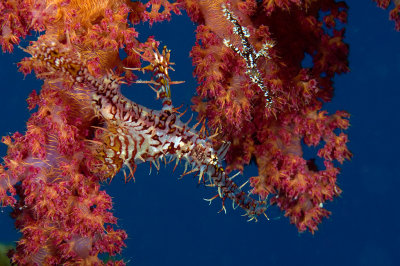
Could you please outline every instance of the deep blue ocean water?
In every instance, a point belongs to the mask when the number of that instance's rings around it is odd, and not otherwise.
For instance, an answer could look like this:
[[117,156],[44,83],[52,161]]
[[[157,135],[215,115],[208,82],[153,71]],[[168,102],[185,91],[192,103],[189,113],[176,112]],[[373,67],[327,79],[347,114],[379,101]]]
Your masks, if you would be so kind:
[[[325,265],[329,266],[346,265],[400,265],[400,213],[398,192],[400,187],[399,161],[400,103],[400,32],[394,31],[394,23],[388,20],[388,11],[381,10],[371,1],[349,1],[349,20],[345,37],[350,46],[350,73],[335,78],[335,98],[325,107],[331,112],[339,109],[351,112],[351,126],[348,132],[350,140],[349,147],[354,155],[352,161],[344,163],[338,182],[343,191],[341,197],[325,206],[333,213],[329,219],[325,219],[315,234],[305,233],[299,234],[283,215],[271,207],[270,220],[262,219],[257,223],[247,222],[240,209],[234,210],[227,204],[228,214],[217,213],[221,206],[217,201],[210,206],[202,199],[215,195],[215,190],[195,185],[198,181],[189,175],[179,180],[181,168],[172,173],[172,166],[163,167],[158,174],[154,171],[149,175],[149,165],[140,165],[135,175],[137,182],[125,184],[121,176],[104,187],[114,200],[114,215],[119,218],[119,226],[127,231],[129,236],[122,256],[129,265],[210,265],[228,266],[249,265]],[[183,104],[185,108],[190,105],[190,99],[194,94],[196,85],[192,75],[192,68],[189,52],[195,40],[193,31],[196,26],[185,16],[174,16],[171,23],[156,24],[149,30],[138,29],[143,39],[152,34],[172,51],[171,60],[176,63],[176,72],[171,74],[173,80],[186,80],[185,84],[172,86],[173,101],[176,106]],[[39,89],[42,83],[31,74],[25,78],[17,71],[16,64],[25,55],[21,50],[11,54],[1,54],[0,67],[0,108],[1,112],[0,135],[5,135],[17,131],[24,132],[29,114],[25,100],[32,89]],[[149,107],[158,108],[154,101],[154,92],[144,87],[132,86],[124,89],[124,93],[131,99]],[[0,214],[0,242],[13,242],[19,238],[8,215],[10,209],[5,207]],[[247,177],[255,174],[254,169],[249,169],[243,173]],[[5,156],[6,145],[0,145],[0,155]]]

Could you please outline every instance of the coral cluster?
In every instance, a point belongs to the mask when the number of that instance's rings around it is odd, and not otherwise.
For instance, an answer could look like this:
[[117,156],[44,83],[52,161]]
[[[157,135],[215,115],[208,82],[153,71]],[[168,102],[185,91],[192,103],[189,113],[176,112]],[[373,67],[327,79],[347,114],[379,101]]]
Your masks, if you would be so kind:
[[[323,203],[340,194],[341,190],[336,184],[336,177],[339,172],[333,161],[341,162],[350,158],[351,154],[346,147],[347,136],[341,131],[349,126],[348,113],[341,111],[329,115],[322,108],[323,102],[330,101],[333,95],[332,78],[337,74],[348,71],[347,60],[348,47],[343,41],[347,7],[344,2],[322,1],[289,2],[285,5],[275,4],[258,4],[253,1],[231,1],[229,8],[239,21],[249,31],[249,41],[256,51],[260,51],[266,43],[276,43],[269,50],[268,59],[257,61],[257,68],[269,93],[272,102],[269,107],[265,107],[265,93],[245,74],[248,67],[245,59],[237,55],[233,49],[223,44],[224,39],[230,38],[230,42],[238,47],[242,47],[241,36],[232,32],[232,27],[218,7],[226,1],[213,1],[213,5],[206,1],[184,1],[185,6],[192,18],[200,24],[197,29],[197,42],[192,51],[193,62],[196,67],[195,74],[200,84],[197,90],[199,95],[193,99],[194,110],[207,119],[210,127],[221,131],[220,138],[231,143],[227,156],[228,170],[241,170],[253,160],[258,166],[259,175],[250,179],[254,193],[264,197],[271,196],[271,202],[278,205],[298,228],[301,232],[307,229],[313,232],[323,217],[330,213],[323,208]],[[324,160],[319,166],[313,158],[303,158],[303,149],[305,145],[319,148],[316,156]],[[311,57],[312,67],[303,67],[302,63],[306,54]]]
[[389,14],[389,18],[395,22],[395,29],[398,31],[400,31],[400,1],[398,0],[374,0],[378,5],[380,7],[384,9],[387,9],[390,5],[394,5],[392,9]]
[[[132,158],[148,161],[151,154],[160,157],[168,154],[179,160],[184,156],[200,174],[208,171],[210,185],[217,186],[220,198],[234,200],[252,218],[265,211],[264,201],[279,206],[300,231],[315,231],[322,218],[329,215],[323,204],[342,193],[335,181],[339,172],[338,164],[352,157],[346,146],[347,136],[343,131],[349,127],[349,114],[341,110],[331,115],[322,109],[323,103],[332,100],[334,75],[348,71],[347,46],[343,41],[347,10],[346,3],[332,0],[278,1],[235,0],[225,1],[180,0],[174,3],[164,0],[150,0],[146,3],[119,0],[97,1],[60,0],[48,1],[4,0],[0,2],[0,41],[3,51],[12,52],[15,46],[33,30],[42,33],[37,41],[25,50],[33,56],[20,62],[20,71],[27,74],[33,70],[45,82],[39,94],[33,92],[28,99],[29,109],[38,108],[28,121],[25,135],[17,133],[2,139],[9,149],[0,174],[0,200],[3,206],[12,206],[17,228],[22,231],[22,237],[11,257],[15,264],[101,264],[99,253],[114,255],[122,250],[127,233],[115,228],[116,218],[111,214],[112,200],[100,187],[100,182],[112,177],[126,164],[133,172],[137,162],[128,162],[128,153],[122,154],[122,146],[135,151]],[[192,108],[206,124],[210,135],[184,129],[173,118],[178,111],[170,105],[169,86],[173,84],[162,64],[151,64],[164,60],[169,53],[153,53],[159,42],[151,38],[142,44],[136,38],[135,25],[141,22],[153,23],[171,19],[172,13],[180,14],[183,9],[197,25],[196,42],[191,52],[198,85]],[[132,119],[127,110],[136,104],[120,95],[115,86],[123,82],[131,85],[137,78],[132,70],[154,71],[154,79],[148,82],[158,88],[158,95],[165,102],[161,112],[136,107],[145,114]],[[251,196],[245,193],[224,174],[236,170],[243,171],[252,161],[258,166],[258,175],[250,178]],[[151,138],[141,141],[135,133],[138,124],[143,132],[149,128]],[[304,148],[312,145],[317,151],[314,157],[304,158]],[[156,153],[151,148],[151,141],[160,141],[162,153]],[[130,129],[120,120],[141,121]],[[187,134],[180,139],[174,135],[176,130]],[[220,164],[226,152],[226,170]],[[169,139],[167,148],[161,139]],[[141,66],[146,60],[151,66]],[[305,57],[312,61],[305,65]],[[122,265],[123,261],[110,262]],[[132,144],[121,139],[131,139]]]

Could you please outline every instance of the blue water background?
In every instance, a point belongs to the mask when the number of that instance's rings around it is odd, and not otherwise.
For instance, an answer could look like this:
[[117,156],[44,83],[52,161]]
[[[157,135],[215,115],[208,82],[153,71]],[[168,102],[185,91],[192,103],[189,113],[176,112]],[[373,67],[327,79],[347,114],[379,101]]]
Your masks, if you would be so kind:
[[[307,232],[300,234],[275,207],[270,210],[271,221],[261,218],[258,223],[247,222],[241,210],[234,210],[227,204],[228,214],[217,213],[221,204],[216,200],[210,207],[203,199],[215,195],[215,189],[197,186],[197,180],[189,175],[179,180],[181,169],[172,174],[172,166],[163,167],[158,174],[154,171],[149,175],[149,164],[139,166],[135,176],[137,181],[125,184],[121,175],[104,187],[114,200],[114,215],[119,218],[119,226],[127,231],[129,237],[122,255],[129,265],[216,265],[223,266],[252,265],[325,265],[329,266],[346,265],[400,265],[399,187],[400,183],[399,165],[400,97],[400,32],[395,32],[394,23],[388,20],[388,11],[381,10],[371,1],[349,1],[349,21],[345,38],[350,45],[350,73],[335,78],[335,98],[325,107],[332,113],[337,109],[351,112],[351,127],[348,131],[350,140],[349,147],[354,154],[354,158],[342,166],[342,172],[338,178],[338,184],[343,190],[341,197],[325,205],[333,214],[320,225],[319,230],[313,235]],[[196,84],[192,76],[192,67],[189,52],[195,40],[193,31],[196,26],[185,16],[174,16],[172,22],[157,24],[148,30],[146,25],[140,27],[142,40],[149,35],[153,35],[172,50],[172,59],[176,64],[176,72],[171,74],[172,80],[186,80],[185,84],[172,87],[174,106],[184,104],[184,108],[190,105],[190,98],[194,95]],[[0,89],[0,108],[1,112],[0,135],[7,135],[16,131],[24,132],[29,114],[25,100],[32,89],[39,89],[42,83],[31,74],[25,78],[17,70],[16,64],[25,54],[17,50],[13,55],[1,54]],[[159,103],[155,102],[153,92],[145,86],[132,86],[124,89],[124,93],[133,100],[152,108],[160,108]],[[0,242],[12,242],[18,240],[18,235],[8,214],[11,209],[7,208],[0,212]],[[245,177],[256,175],[255,168],[249,168],[244,173]],[[6,152],[5,145],[0,145],[0,153],[3,157]]]

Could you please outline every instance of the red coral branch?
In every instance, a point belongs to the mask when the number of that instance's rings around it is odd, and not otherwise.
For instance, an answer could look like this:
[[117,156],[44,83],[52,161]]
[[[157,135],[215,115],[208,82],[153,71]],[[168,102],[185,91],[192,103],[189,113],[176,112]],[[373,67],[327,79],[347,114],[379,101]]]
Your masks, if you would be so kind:
[[[113,255],[120,252],[126,238],[126,232],[106,225],[116,224],[116,218],[111,214],[112,205],[111,198],[105,192],[100,190],[100,181],[105,175],[98,166],[99,162],[95,155],[95,146],[87,144],[86,140],[93,132],[94,114],[88,110],[82,114],[89,102],[83,98],[79,99],[68,89],[68,84],[53,84],[45,83],[39,96],[34,93],[30,96],[31,107],[37,104],[39,108],[28,121],[25,137],[17,133],[11,137],[4,137],[2,142],[8,145],[8,154],[4,159],[4,167],[1,172],[1,181],[0,192],[2,205],[11,205],[14,209],[12,215],[16,220],[16,227],[21,230],[22,235],[11,261],[20,264],[30,264],[34,262],[42,264],[84,263],[88,264],[101,263],[96,254],[107,252]],[[18,194],[18,201],[14,198]]]
[[400,1],[396,0],[374,0],[378,5],[380,7],[384,9],[387,9],[391,3],[392,4],[395,6],[391,9],[391,10],[389,14],[389,18],[395,22],[395,29],[398,31],[400,31]]
[[[241,58],[223,43],[229,35],[230,41],[240,48],[243,43],[229,23],[219,24],[215,28],[216,20],[220,21],[223,12],[219,6],[220,2],[213,2],[212,6],[207,6],[202,2],[196,6],[192,1],[183,1],[191,17],[202,23],[197,30],[197,43],[191,53],[195,67],[195,74],[200,84],[197,89],[199,96],[194,98],[193,109],[208,119],[209,126],[222,132],[219,137],[232,143],[227,156],[228,170],[242,170],[254,158],[259,170],[259,176],[251,178],[253,192],[264,197],[274,195],[270,203],[278,205],[301,231],[308,229],[314,232],[322,218],[330,213],[322,208],[325,200],[331,200],[341,192],[336,185],[336,177],[339,171],[331,162],[335,160],[341,163],[352,156],[346,147],[347,137],[343,132],[338,135],[334,133],[337,129],[344,130],[349,126],[347,113],[342,111],[330,116],[321,110],[323,101],[329,101],[333,95],[332,79],[335,75],[348,71],[347,60],[348,46],[343,42],[344,30],[339,28],[346,22],[346,6],[343,2],[337,3],[333,1],[265,1],[261,4],[257,4],[253,1],[230,1],[230,9],[238,19],[239,23],[249,31],[249,42],[259,51],[264,43],[272,41],[276,45],[268,51],[270,59],[257,61],[257,67],[272,98],[272,108],[266,108],[263,94],[246,73],[246,58]],[[324,165],[318,166],[314,163],[303,158],[303,144],[310,146],[323,145],[316,155],[324,159]],[[306,53],[312,57],[312,67],[301,67]],[[321,10],[325,14],[320,17]],[[319,169],[324,166],[325,170]]]

